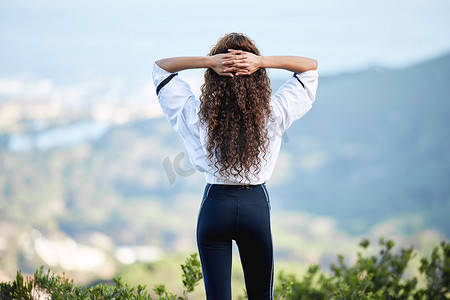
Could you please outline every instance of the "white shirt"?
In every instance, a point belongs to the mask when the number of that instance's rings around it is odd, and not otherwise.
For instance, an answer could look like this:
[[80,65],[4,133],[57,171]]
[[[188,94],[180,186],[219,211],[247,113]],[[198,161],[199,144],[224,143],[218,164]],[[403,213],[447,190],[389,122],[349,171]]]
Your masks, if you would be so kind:
[[173,128],[183,138],[190,161],[197,170],[205,173],[207,183],[216,184],[260,184],[266,182],[272,175],[282,142],[282,134],[290,127],[292,123],[306,114],[311,108],[315,98],[318,82],[318,71],[314,70],[296,74],[281,86],[276,93],[271,96],[270,102],[273,121],[267,121],[269,142],[267,150],[266,161],[261,158],[261,169],[259,173],[251,176],[250,180],[239,181],[237,177],[220,178],[216,168],[207,159],[208,154],[206,146],[207,134],[206,128],[200,124],[198,113],[200,109],[200,102],[193,94],[188,84],[175,73],[171,73],[161,68],[155,62],[153,72],[153,80],[157,90],[159,102],[165,116]]

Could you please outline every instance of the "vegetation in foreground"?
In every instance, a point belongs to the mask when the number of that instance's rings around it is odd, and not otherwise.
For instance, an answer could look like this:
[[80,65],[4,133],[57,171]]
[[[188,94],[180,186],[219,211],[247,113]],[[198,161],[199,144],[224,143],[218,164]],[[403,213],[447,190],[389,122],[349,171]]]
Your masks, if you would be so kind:
[[[450,244],[444,241],[439,246],[435,246],[430,256],[421,258],[418,277],[405,278],[405,270],[409,262],[415,255],[413,248],[403,249],[393,253],[394,241],[381,238],[379,242],[380,249],[377,255],[365,255],[360,251],[354,265],[347,265],[344,256],[338,255],[338,263],[330,265],[331,273],[322,272],[318,265],[311,266],[303,278],[299,280],[293,275],[280,272],[274,291],[274,299],[360,299],[364,300],[399,299],[450,299]],[[161,300],[181,300],[188,299],[188,294],[193,291],[202,278],[200,263],[196,254],[191,254],[181,266],[183,272],[182,279],[184,290],[182,295],[176,295],[167,290],[163,285],[158,285],[153,288],[154,298],[150,295],[145,286],[132,287],[123,283],[119,277],[114,279],[115,285],[111,286],[100,284],[90,287],[75,287],[72,281],[65,276],[55,275],[50,270],[45,273],[42,267],[36,271],[33,278],[24,278],[19,270],[15,280],[11,282],[0,283],[0,299],[19,299],[23,300],[46,299],[102,300],[107,299],[140,300],[156,299]],[[363,240],[359,245],[365,252],[371,243],[367,240]]]

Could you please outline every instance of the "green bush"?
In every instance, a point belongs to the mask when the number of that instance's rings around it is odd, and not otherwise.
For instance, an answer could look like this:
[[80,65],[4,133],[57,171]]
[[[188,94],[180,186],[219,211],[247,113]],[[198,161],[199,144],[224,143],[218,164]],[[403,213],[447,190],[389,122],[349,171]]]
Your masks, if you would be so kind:
[[[87,288],[74,286],[72,281],[65,276],[56,275],[48,271],[45,274],[42,267],[35,273],[33,278],[24,279],[20,271],[18,271],[16,278],[13,282],[4,283],[0,283],[0,300],[7,300],[11,299],[24,300],[45,299],[60,300],[105,300],[109,299],[132,300],[151,300],[152,298],[148,293],[145,286],[139,285],[136,289],[131,287],[127,284],[123,284],[120,278],[114,278],[115,285],[111,286],[100,284]],[[159,300],[180,300],[187,299],[188,293],[192,292],[202,278],[200,264],[196,253],[190,255],[185,264],[181,266],[183,273],[182,275],[184,288],[183,296],[178,296],[173,294],[165,289],[164,285],[155,286],[154,290]]]
[[[418,278],[414,277],[406,280],[404,273],[408,263],[414,256],[413,248],[401,249],[396,255],[392,251],[394,244],[393,240],[385,241],[382,237],[379,242],[380,250],[378,255],[364,256],[362,252],[358,252],[356,263],[352,266],[347,266],[343,256],[339,254],[337,264],[331,264],[331,274],[321,273],[317,265],[311,266],[302,280],[298,280],[292,275],[279,274],[279,281],[274,290],[274,299],[321,299],[360,299],[364,300],[379,299],[450,299],[450,244],[443,242],[434,248],[430,258],[422,258],[419,270],[426,283],[426,288],[417,289]],[[359,245],[365,251],[371,243],[367,240],[363,240]]]
[[[318,265],[310,266],[303,278],[299,280],[292,274],[279,273],[278,282],[274,288],[274,299],[294,299],[298,300],[307,299],[356,299],[360,300],[405,299],[421,300],[430,299],[450,299],[450,244],[443,242],[434,248],[429,258],[425,257],[420,260],[419,272],[424,279],[424,287],[417,287],[419,279],[415,277],[407,279],[404,273],[408,263],[415,255],[412,247],[407,249],[400,249],[397,253],[393,253],[394,241],[386,241],[382,238],[379,242],[380,249],[377,255],[364,255],[359,251],[354,265],[350,266],[346,264],[344,256],[339,255],[337,263],[330,266],[331,273],[321,272]],[[13,299],[28,300],[35,299],[104,300],[109,299],[132,300],[147,300],[152,299],[143,285],[133,288],[121,282],[120,278],[114,278],[115,286],[109,286],[102,284],[87,288],[77,287],[65,276],[54,275],[49,270],[45,274],[42,267],[35,273],[33,278],[24,278],[19,270],[14,281],[0,284],[0,299]],[[160,300],[185,300],[202,278],[200,263],[196,254],[191,254],[182,267],[183,296],[178,296],[167,290],[164,285],[158,285],[153,290]],[[363,240],[359,245],[365,252],[370,244],[368,240]]]

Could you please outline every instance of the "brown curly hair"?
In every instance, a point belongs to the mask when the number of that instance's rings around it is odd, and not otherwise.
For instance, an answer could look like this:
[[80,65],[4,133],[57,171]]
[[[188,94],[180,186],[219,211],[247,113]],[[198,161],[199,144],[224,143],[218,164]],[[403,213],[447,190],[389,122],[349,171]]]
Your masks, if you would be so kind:
[[[237,178],[239,182],[250,182],[250,177],[254,176],[259,179],[257,175],[261,169],[261,157],[265,160],[269,139],[266,124],[267,120],[271,119],[270,100],[271,93],[270,80],[265,69],[260,69],[250,75],[229,77],[219,75],[211,69],[207,69],[204,75],[205,81],[201,88],[199,117],[202,124],[206,125],[207,131],[207,143],[208,159],[211,163],[215,157],[214,165],[217,169],[220,176],[225,178],[231,176]],[[211,50],[209,56],[221,53],[228,53],[228,49],[241,50],[261,55],[253,41],[243,34],[237,33],[230,33],[221,38]]]

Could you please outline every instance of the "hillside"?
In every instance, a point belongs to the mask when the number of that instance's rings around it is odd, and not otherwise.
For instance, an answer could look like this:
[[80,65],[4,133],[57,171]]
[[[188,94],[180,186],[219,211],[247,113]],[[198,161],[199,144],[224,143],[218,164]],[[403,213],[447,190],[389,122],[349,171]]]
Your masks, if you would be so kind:
[[450,125],[450,54],[403,70],[389,70],[377,69],[351,74],[321,78],[315,106],[305,118],[293,126],[288,133],[288,142],[284,145],[285,155],[291,162],[288,176],[283,177],[283,185],[277,185],[272,192],[282,199],[282,207],[287,209],[303,210],[336,217],[345,229],[352,232],[362,232],[374,224],[384,219],[411,214],[419,214],[425,217],[423,226],[435,227],[450,236],[450,225],[448,218],[450,211],[450,135],[448,129]]

